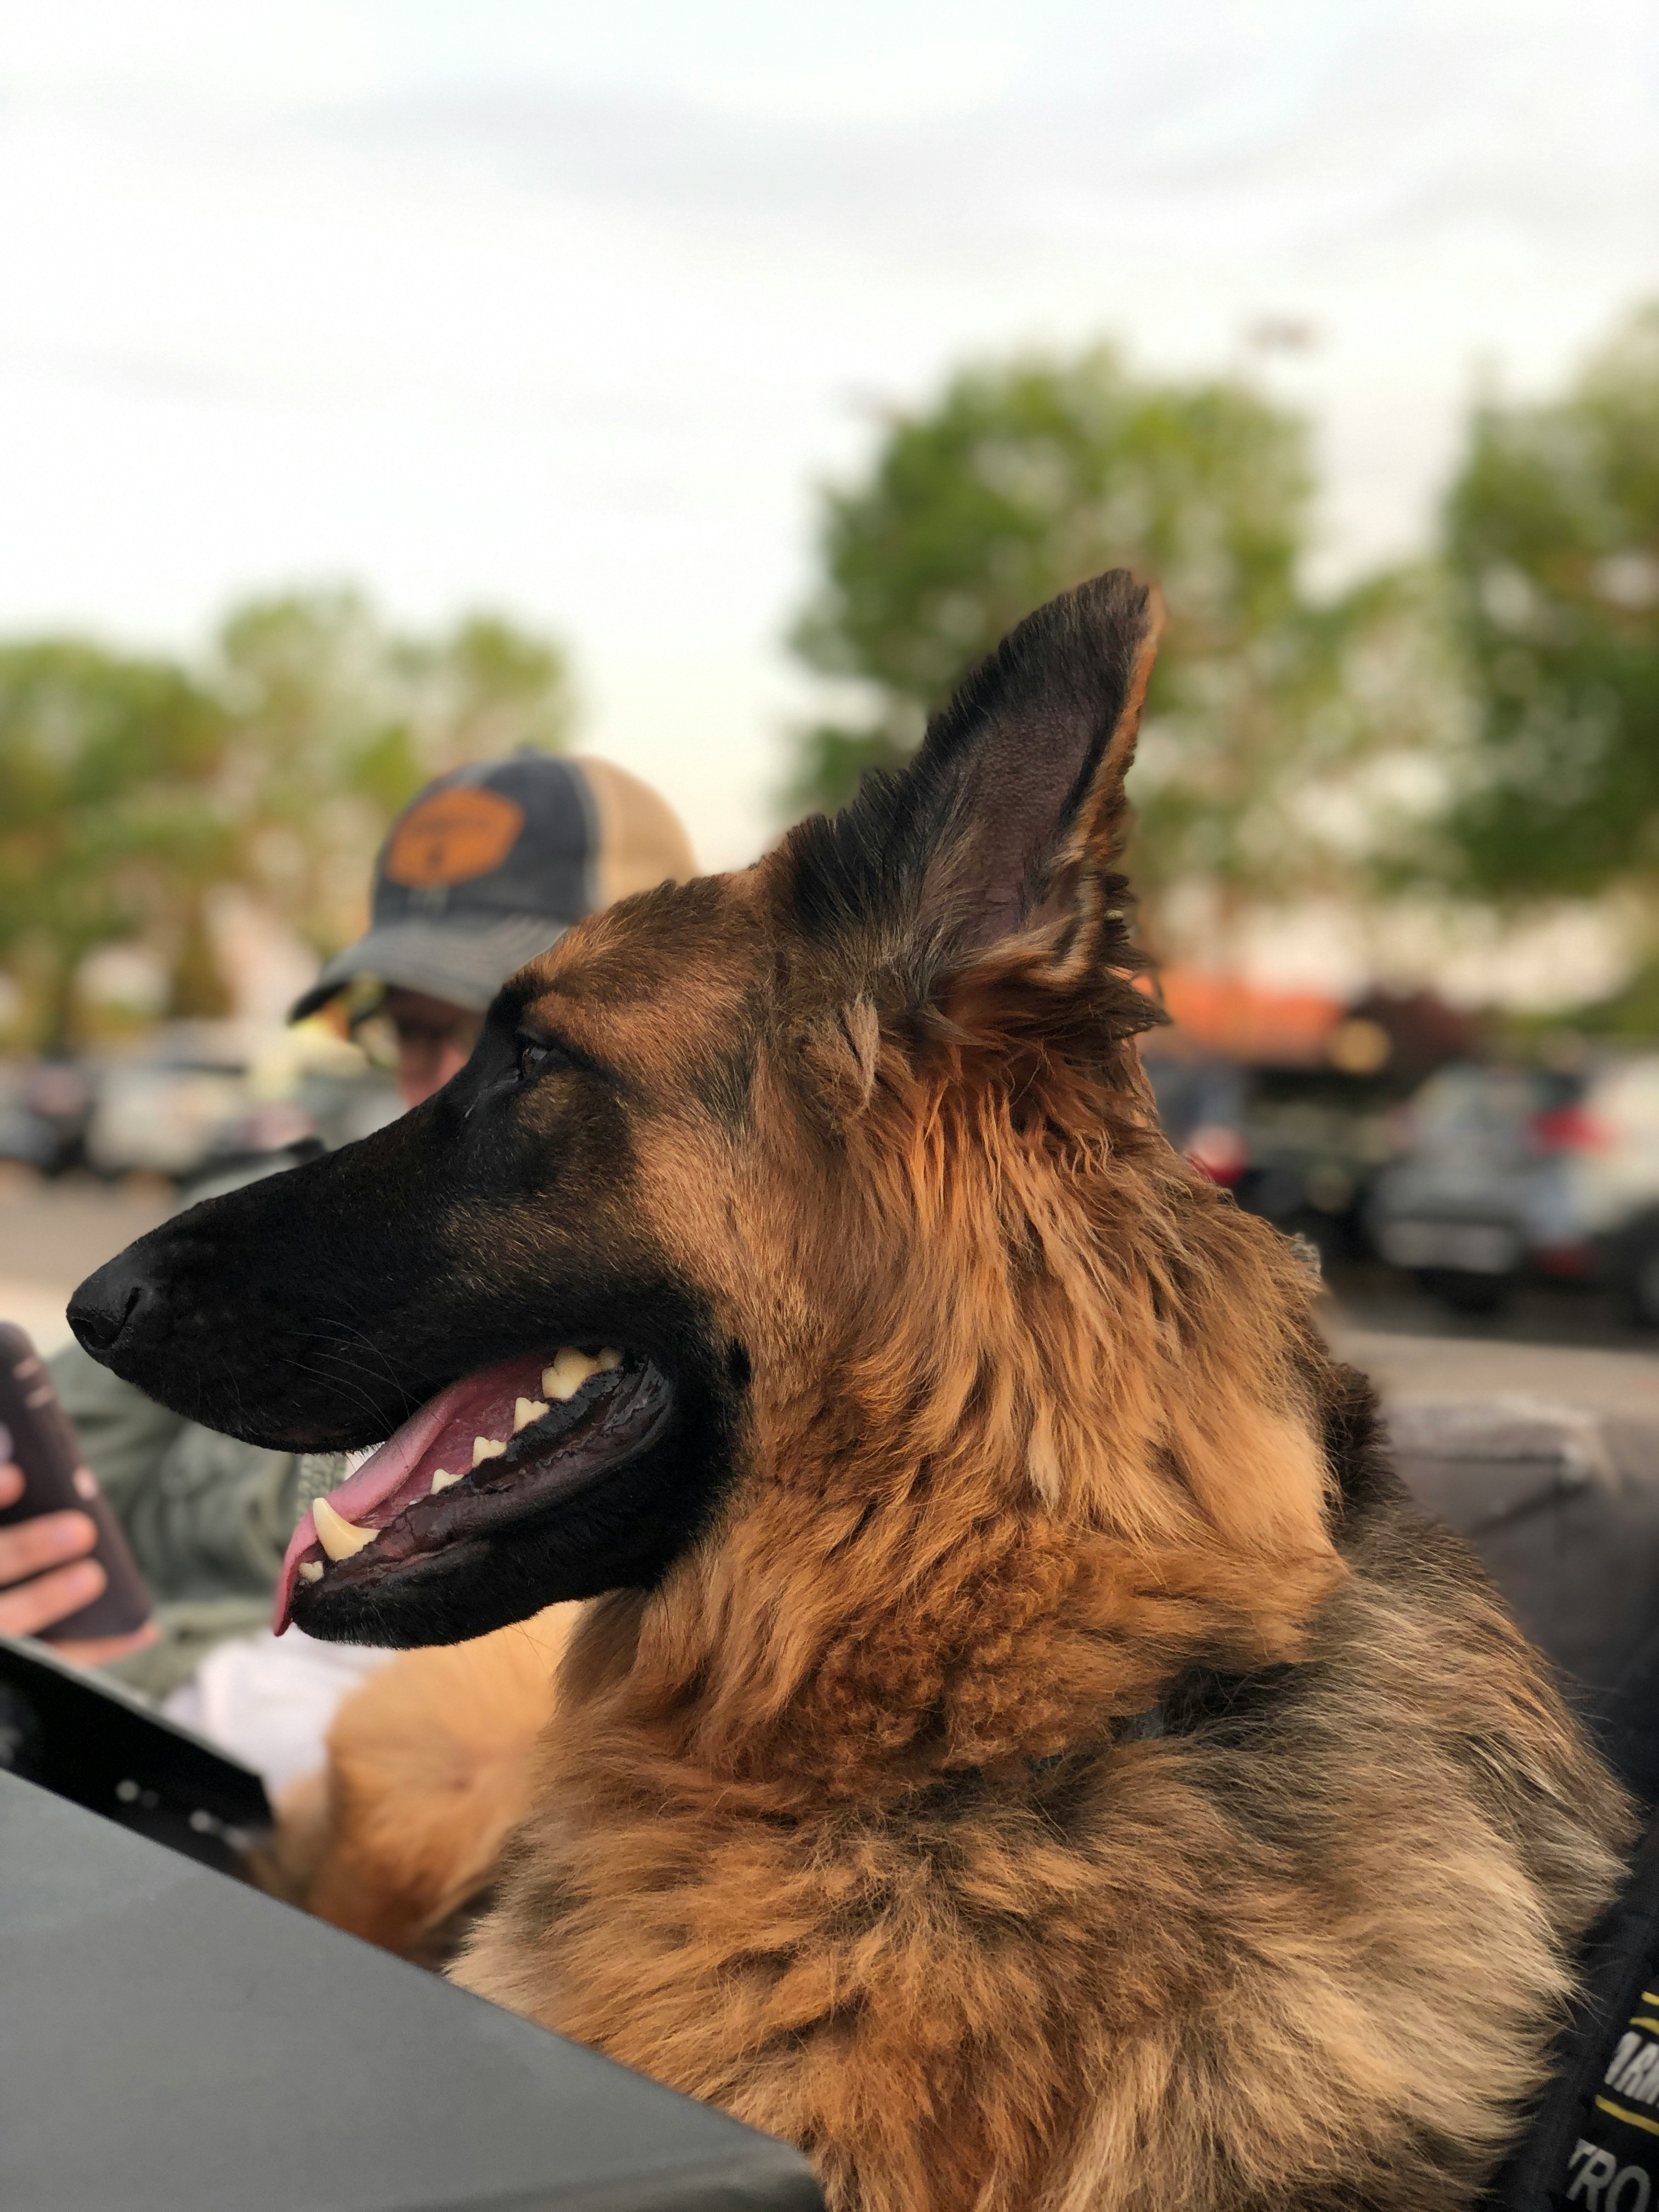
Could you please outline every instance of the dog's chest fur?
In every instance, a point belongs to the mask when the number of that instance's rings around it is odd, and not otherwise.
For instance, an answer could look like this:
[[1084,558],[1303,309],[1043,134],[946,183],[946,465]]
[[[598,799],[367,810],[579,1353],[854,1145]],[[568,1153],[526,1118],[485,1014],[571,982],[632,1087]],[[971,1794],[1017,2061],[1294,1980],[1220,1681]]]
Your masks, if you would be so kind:
[[1328,1604],[1309,1662],[1247,1682],[1194,1678],[1173,1691],[1166,1735],[1084,1746],[1054,1765],[945,1775],[884,1802],[786,1803],[787,1793],[701,1771],[678,1757],[660,1719],[571,1701],[545,1747],[539,1801],[459,1977],[471,1987],[803,2146],[840,2212],[1083,2212],[1083,2208],[1448,2207],[1470,2202],[1534,2078],[1564,1984],[1566,1948],[1612,1881],[1619,1808],[1480,1577],[1453,1545],[1387,1508],[1352,1547],[1352,1579]]

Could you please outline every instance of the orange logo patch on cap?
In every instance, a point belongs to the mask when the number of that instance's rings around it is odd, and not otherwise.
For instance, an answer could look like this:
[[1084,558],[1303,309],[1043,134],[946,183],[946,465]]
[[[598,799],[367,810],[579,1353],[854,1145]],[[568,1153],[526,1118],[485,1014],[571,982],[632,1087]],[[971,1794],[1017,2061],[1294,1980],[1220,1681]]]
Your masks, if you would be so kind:
[[383,872],[389,880],[407,887],[425,889],[453,884],[495,872],[507,859],[525,825],[524,810],[517,803],[491,788],[463,785],[440,792],[415,805],[397,827],[386,855]]

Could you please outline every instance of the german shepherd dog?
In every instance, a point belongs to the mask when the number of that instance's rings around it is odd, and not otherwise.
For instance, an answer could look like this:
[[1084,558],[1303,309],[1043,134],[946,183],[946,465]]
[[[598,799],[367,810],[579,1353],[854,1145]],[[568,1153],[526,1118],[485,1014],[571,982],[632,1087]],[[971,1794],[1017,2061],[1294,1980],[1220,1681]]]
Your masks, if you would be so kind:
[[70,1311],[80,1340],[116,1371],[192,1419],[275,1449],[383,1446],[297,1531],[278,1606],[313,1635],[398,1645],[451,1643],[582,1598],[523,1821],[458,1974],[464,1984],[804,2147],[836,2212],[1438,2212],[1474,2201],[1541,2075],[1581,1935],[1616,1882],[1628,1813],[1472,1558],[1410,1510],[1383,1458],[1368,1389],[1322,1348],[1310,1277],[1290,1247],[1179,1158],[1159,1133],[1133,1039],[1152,1023],[1115,869],[1156,619],[1145,589],[1114,571],[1041,609],[968,679],[912,764],[738,874],[658,889],[586,920],[504,988],[470,1065],[431,1101],[368,1140],[183,1213],[88,1280]]

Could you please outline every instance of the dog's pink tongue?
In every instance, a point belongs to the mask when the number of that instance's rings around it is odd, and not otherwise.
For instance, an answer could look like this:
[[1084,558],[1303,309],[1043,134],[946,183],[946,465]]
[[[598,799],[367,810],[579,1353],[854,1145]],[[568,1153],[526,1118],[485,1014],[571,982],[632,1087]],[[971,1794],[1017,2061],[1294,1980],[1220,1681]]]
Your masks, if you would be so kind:
[[[469,1437],[490,1409],[520,1387],[534,1390],[540,1360],[520,1358],[462,1377],[425,1404],[327,1498],[343,1519],[362,1525],[414,1475],[435,1443],[453,1429],[462,1429]],[[275,1634],[281,1635],[289,1624],[299,1561],[319,1540],[313,1513],[308,1508],[296,1528],[285,1553],[276,1588],[272,1623]]]

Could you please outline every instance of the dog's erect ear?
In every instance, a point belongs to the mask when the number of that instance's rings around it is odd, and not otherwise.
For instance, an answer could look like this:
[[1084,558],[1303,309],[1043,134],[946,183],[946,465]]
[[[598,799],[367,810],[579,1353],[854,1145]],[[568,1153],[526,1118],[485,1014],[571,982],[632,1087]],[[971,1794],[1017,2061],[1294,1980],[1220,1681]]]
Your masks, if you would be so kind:
[[1161,617],[1152,593],[1125,570],[1112,570],[1051,602],[1024,620],[971,675],[931,726],[916,759],[896,775],[867,778],[856,799],[835,821],[803,823],[787,842],[793,899],[802,926],[816,939],[854,939],[866,960],[900,969],[913,991],[925,996],[942,975],[1038,921],[1085,919],[1098,906],[1127,830],[1123,778],[1130,763]]

